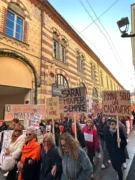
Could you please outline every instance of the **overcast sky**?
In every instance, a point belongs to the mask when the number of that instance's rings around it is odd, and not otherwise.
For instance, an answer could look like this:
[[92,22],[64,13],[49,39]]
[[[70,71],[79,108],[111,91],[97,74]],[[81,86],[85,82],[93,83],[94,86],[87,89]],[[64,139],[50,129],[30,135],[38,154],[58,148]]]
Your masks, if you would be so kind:
[[[53,6],[66,20],[76,31],[97,55],[100,59],[124,87],[129,90],[132,90],[135,83],[135,78],[134,70],[132,62],[131,38],[121,38],[120,35],[121,35],[116,22],[123,17],[128,17],[131,23],[131,4],[135,3],[134,0],[48,0]],[[93,23],[93,21],[97,19],[99,16],[99,22],[98,20]],[[130,33],[131,24],[128,32]]]

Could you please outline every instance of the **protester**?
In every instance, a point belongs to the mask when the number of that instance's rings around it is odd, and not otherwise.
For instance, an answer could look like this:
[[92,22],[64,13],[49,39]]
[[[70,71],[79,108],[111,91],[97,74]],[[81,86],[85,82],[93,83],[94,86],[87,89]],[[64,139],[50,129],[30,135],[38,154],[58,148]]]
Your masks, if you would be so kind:
[[0,132],[4,131],[5,130],[11,130],[11,127],[10,129],[9,124],[8,126],[4,120],[0,120]]
[[55,140],[57,147],[59,143],[60,131],[59,126],[59,122],[57,121],[55,121],[55,125],[54,123],[55,127],[54,126],[55,135]]
[[59,145],[60,154],[62,158],[62,167],[63,171],[61,180],[70,180],[68,179],[75,180],[89,180],[91,176],[92,172],[93,174],[93,169],[90,161],[87,155],[83,149],[81,148],[80,147],[79,143],[68,133],[64,133],[60,136]]
[[18,171],[19,171],[18,176],[18,180],[37,180],[39,179],[40,165],[40,161],[39,163],[40,157],[40,145],[37,141],[36,134],[36,129],[32,127],[29,127],[26,132],[26,140],[22,148],[21,154],[21,158],[17,165]]
[[[5,155],[7,158],[7,156],[11,156],[14,160],[15,158],[15,162],[17,162],[18,161],[21,154],[21,149],[25,141],[25,135],[21,134],[23,133],[22,128],[18,126],[19,127],[16,127],[12,134],[11,140],[6,150]],[[16,173],[17,169],[16,164],[15,164],[14,168],[9,172],[6,179],[9,180],[16,180]],[[6,161],[6,157],[5,159]]]
[[99,123],[98,132],[98,136],[99,134],[102,149],[103,155],[103,159],[101,167],[103,170],[106,166],[107,160],[109,160],[108,152],[107,152],[105,140],[104,138],[105,134],[105,129],[107,125],[106,118],[104,117],[103,116]]
[[[120,138],[117,137],[117,124],[116,120],[112,119],[110,123],[110,127],[106,133],[105,136],[106,145],[113,168],[117,171],[119,179],[119,180],[123,180],[122,163],[123,165],[125,155],[124,154],[125,148],[127,144],[127,142],[124,134],[122,130],[120,128],[119,131]],[[120,143],[120,148],[118,147],[118,143]]]
[[50,133],[46,133],[44,136],[43,141],[43,145],[41,147],[41,165],[40,176],[40,180],[51,180],[58,179],[56,180],[60,179],[61,174],[62,172],[62,168],[61,159],[59,155],[58,150],[56,146],[57,145],[54,145],[53,135]]
[[68,117],[65,117],[64,122],[62,124],[64,127],[64,132],[69,132],[71,135],[72,131],[71,129],[72,123],[72,119]]
[[15,118],[12,120],[12,121],[14,129],[19,126],[23,127],[22,128],[22,130],[25,130],[24,126],[20,123],[19,119]]
[[94,164],[93,159],[95,155],[95,152],[98,152],[99,146],[97,131],[94,126],[94,124],[91,118],[88,118],[87,121],[86,125],[83,127],[82,132],[84,133],[85,141],[86,146],[88,151],[88,156],[92,164],[93,166]]
[[[79,142],[81,147],[84,148],[85,148],[85,141],[83,131],[82,133],[81,128],[79,124],[80,123],[76,123],[76,129],[77,139]],[[71,126],[72,130],[72,134],[75,139],[75,127],[73,122],[72,124],[72,128]]]

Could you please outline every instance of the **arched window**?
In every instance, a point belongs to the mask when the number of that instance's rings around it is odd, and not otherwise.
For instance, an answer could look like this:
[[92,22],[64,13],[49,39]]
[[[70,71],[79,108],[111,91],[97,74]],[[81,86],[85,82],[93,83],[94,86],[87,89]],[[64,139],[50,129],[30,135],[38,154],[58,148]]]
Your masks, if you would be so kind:
[[94,101],[98,102],[98,93],[96,88],[94,86],[92,94],[93,100]]
[[95,77],[95,67],[92,63],[91,66],[91,79],[93,79],[94,81]]
[[79,87],[85,87],[86,95],[87,93],[87,89],[84,83],[80,82],[79,85]]
[[59,58],[59,46],[58,39],[58,35],[55,31],[53,34],[53,57],[55,58]]
[[52,96],[61,96],[61,90],[64,89],[68,88],[69,87],[67,79],[65,78],[66,77],[60,74],[57,74],[55,80],[55,84],[52,85]]
[[107,89],[109,89],[109,85],[108,78],[106,75],[106,77]]
[[113,90],[112,81],[110,81],[111,89],[112,90]]
[[85,59],[83,55],[80,55],[78,52],[77,55],[77,70],[80,72],[84,72],[84,59]]
[[[61,38],[59,33],[58,31],[54,29],[53,32],[54,30],[53,35],[53,57],[57,59],[58,60],[63,61],[61,62],[66,62],[66,49],[67,41],[65,37],[63,37]],[[60,37],[61,39],[60,41]]]
[[103,75],[102,71],[100,71],[100,75],[101,85],[103,86],[104,85],[103,80]]
[[15,38],[18,40],[22,41],[23,40],[24,20],[24,13],[22,9],[16,4],[12,3],[9,3],[8,10],[7,9],[6,25],[5,32],[6,34]]

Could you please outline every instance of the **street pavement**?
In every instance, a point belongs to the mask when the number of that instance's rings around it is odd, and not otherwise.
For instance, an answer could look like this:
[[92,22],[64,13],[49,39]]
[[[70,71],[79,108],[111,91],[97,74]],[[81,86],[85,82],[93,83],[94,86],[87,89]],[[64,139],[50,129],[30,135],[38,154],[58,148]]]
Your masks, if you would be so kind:
[[[101,170],[101,162],[99,159],[98,166],[96,169],[96,173],[94,175],[94,180],[117,180],[117,175],[115,171],[114,170],[111,165],[107,165],[109,166],[105,169],[103,170]],[[127,176],[135,154],[135,129],[134,129],[129,136],[129,141],[127,147],[129,155],[129,160],[127,160],[127,169],[123,170],[124,176],[124,180],[126,180],[126,178]],[[5,180],[5,177],[4,179],[3,174],[1,170],[0,171],[0,180]],[[134,180],[134,178],[132,179]]]

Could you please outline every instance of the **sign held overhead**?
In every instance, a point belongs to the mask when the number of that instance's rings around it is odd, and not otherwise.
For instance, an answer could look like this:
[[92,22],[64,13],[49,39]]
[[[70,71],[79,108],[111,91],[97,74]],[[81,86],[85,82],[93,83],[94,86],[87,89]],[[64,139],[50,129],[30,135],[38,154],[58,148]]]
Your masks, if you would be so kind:
[[86,98],[85,87],[81,87],[77,88],[73,88],[67,89],[62,90],[62,94],[64,106],[64,112],[85,112],[87,111],[86,102]]
[[103,91],[103,104],[102,108],[104,116],[105,115],[115,115],[126,116],[130,116],[131,114],[131,109],[130,96],[130,92],[128,91],[123,90],[121,91]]

